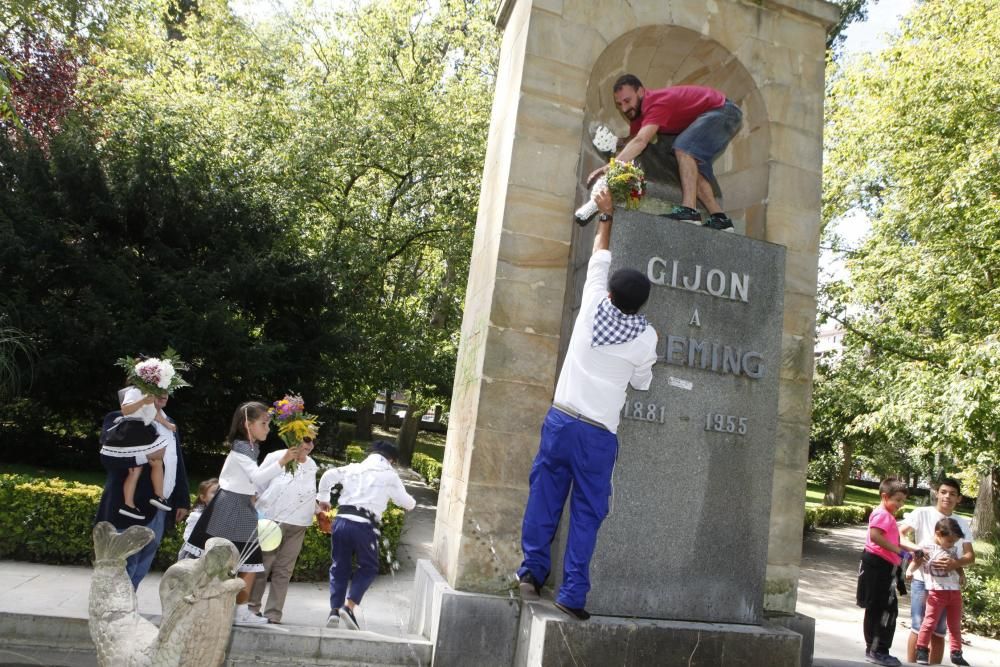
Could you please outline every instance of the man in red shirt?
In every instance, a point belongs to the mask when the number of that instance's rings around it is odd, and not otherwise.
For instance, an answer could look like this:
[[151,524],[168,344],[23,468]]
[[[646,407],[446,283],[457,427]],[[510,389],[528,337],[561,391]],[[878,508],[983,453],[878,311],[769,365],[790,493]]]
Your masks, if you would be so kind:
[[[726,148],[742,124],[742,111],[720,91],[702,86],[674,86],[662,89],[647,90],[636,76],[626,73],[616,81],[613,88],[616,107],[630,122],[630,140],[616,157],[620,161],[632,161],[662,134],[677,135],[672,146],[677,159],[683,200],[666,217],[725,231],[733,231],[733,223],[717,203],[712,187],[713,176],[712,163]],[[711,216],[703,223],[696,206],[699,198]],[[588,183],[607,171],[606,165],[589,174]]]

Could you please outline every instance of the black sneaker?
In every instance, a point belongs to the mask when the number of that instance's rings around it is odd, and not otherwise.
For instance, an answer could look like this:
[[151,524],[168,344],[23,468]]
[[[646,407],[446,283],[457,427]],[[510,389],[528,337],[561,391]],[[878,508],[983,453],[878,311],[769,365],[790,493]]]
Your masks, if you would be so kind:
[[360,630],[360,627],[352,610],[345,605],[338,610],[338,614],[342,623],[349,629],[354,630]]
[[734,228],[732,220],[724,213],[714,213],[706,220],[702,226],[719,231],[734,232]]
[[701,225],[702,219],[700,214],[696,209],[684,206],[675,205],[670,213],[661,215],[669,219],[697,224]]
[[170,512],[173,508],[169,505],[167,500],[161,497],[155,497],[150,500],[150,504],[158,509]]
[[129,505],[125,505],[118,510],[119,514],[135,519],[140,520],[145,520],[146,516],[142,514],[138,508]]
[[919,645],[916,649],[916,656],[915,660],[916,664],[927,665],[929,664],[929,649],[925,647],[919,647]]
[[950,656],[951,664],[955,665],[964,666],[969,666],[969,663],[964,659],[962,650],[956,651],[951,651]]
[[886,652],[876,652],[871,653],[867,658],[867,661],[883,667],[901,667],[901,662],[896,657],[892,656]]
[[574,608],[566,606],[556,601],[555,606],[562,611],[578,620],[584,621],[589,619],[592,616],[583,608]]
[[523,601],[536,601],[540,600],[541,585],[537,581],[530,572],[527,572],[519,578],[519,586],[520,596]]

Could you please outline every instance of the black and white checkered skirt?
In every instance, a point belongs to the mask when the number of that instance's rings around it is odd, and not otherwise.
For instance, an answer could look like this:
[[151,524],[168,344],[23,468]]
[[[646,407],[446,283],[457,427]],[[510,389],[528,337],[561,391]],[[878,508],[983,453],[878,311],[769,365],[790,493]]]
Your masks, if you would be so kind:
[[230,540],[243,555],[246,545],[251,542],[256,544],[243,564],[237,570],[241,572],[264,572],[262,553],[257,540],[257,530],[258,516],[250,495],[246,495],[220,489],[204,511],[183,548],[193,554],[200,556],[209,537],[220,537]]

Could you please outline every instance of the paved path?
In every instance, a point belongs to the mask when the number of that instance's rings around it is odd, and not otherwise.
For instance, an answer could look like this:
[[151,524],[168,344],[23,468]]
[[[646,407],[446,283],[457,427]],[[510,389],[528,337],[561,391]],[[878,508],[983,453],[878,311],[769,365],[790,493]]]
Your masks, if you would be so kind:
[[[863,610],[854,605],[855,585],[859,556],[864,544],[866,526],[848,526],[821,530],[811,534],[804,541],[797,610],[816,619],[816,640],[813,663],[818,667],[845,667],[868,665],[864,660],[864,643],[862,629]],[[963,649],[966,658],[974,667],[1000,667],[1000,641],[971,635],[963,635],[968,644]],[[909,596],[903,596],[900,601],[899,625],[895,634],[892,654],[904,660],[906,652],[906,644],[909,633]],[[946,653],[945,664],[950,664]]]

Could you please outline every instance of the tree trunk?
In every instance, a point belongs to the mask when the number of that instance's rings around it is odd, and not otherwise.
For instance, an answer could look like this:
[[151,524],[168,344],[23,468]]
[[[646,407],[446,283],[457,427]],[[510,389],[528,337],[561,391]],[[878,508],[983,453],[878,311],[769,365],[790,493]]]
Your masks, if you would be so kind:
[[415,448],[416,439],[421,418],[426,410],[426,406],[415,404],[412,395],[399,432],[397,443],[399,450],[399,463],[406,466],[410,466]]
[[382,424],[383,422],[383,427],[388,428],[390,425],[390,416],[393,410],[393,389],[387,388],[385,391],[384,410]]
[[375,403],[374,399],[366,402],[360,405],[356,405],[356,422],[354,439],[360,441],[372,441],[372,416]]
[[979,490],[972,525],[973,531],[977,539],[991,539],[1000,535],[1000,526],[997,521],[1000,517],[1000,468],[994,468],[987,473],[981,476],[979,482]]
[[842,463],[836,475],[827,484],[826,492],[823,499],[823,505],[832,506],[839,506],[844,504],[844,500],[846,493],[846,487],[853,464],[853,453],[854,447],[853,443],[845,442],[840,445],[843,458]]

